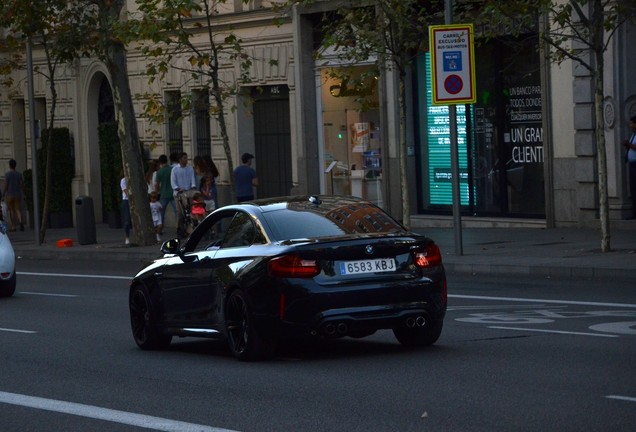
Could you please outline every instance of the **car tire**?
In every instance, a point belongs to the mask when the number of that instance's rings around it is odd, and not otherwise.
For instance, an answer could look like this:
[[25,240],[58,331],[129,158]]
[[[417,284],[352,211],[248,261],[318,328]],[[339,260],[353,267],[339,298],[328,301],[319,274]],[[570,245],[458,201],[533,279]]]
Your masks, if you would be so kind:
[[264,359],[271,357],[275,351],[275,343],[270,339],[263,337],[257,330],[254,325],[254,319],[242,290],[238,289],[231,292],[227,300],[225,310],[225,322],[229,347],[235,357],[239,360],[244,361],[248,361]]
[[157,323],[157,312],[154,307],[147,290],[144,286],[138,285],[131,290],[129,304],[132,334],[136,343],[141,349],[148,350],[156,350],[166,348],[171,342],[173,336],[160,333]]
[[0,297],[10,297],[14,295],[16,287],[16,273],[14,272],[11,278],[7,280],[0,282]]
[[435,321],[427,321],[424,326],[420,327],[416,326],[412,327],[401,326],[393,329],[393,333],[401,345],[408,347],[417,347],[433,345],[439,338],[441,334],[443,326],[443,320],[437,320]]

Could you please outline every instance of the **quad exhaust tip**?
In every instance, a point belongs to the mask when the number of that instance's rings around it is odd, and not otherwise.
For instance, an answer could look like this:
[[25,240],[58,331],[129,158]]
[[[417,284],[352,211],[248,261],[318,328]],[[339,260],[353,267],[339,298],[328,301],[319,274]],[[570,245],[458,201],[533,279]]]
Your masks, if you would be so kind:
[[411,328],[415,327],[415,326],[419,327],[423,327],[426,323],[426,319],[422,316],[418,316],[416,317],[410,317],[406,319],[405,323],[406,327]]
[[[325,324],[321,328],[320,333],[326,336],[334,337],[339,336],[343,336],[347,335],[349,331],[348,324],[345,322],[330,322]],[[426,324],[426,318],[420,314],[419,316],[415,316],[406,318],[404,322],[405,326],[409,328],[420,327],[424,327]]]
[[322,333],[328,336],[340,336],[345,335],[348,331],[348,325],[343,322],[338,323],[330,323],[326,324],[323,328]]

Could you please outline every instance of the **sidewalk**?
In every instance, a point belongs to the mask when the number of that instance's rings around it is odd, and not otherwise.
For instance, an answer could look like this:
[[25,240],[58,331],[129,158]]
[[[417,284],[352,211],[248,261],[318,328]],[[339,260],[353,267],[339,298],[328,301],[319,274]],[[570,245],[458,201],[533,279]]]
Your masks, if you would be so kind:
[[[459,272],[473,274],[530,274],[548,277],[579,277],[611,280],[615,278],[634,278],[636,273],[636,229],[613,229],[611,240],[612,252],[600,253],[601,231],[590,229],[566,228],[547,229],[539,228],[462,228],[462,255],[457,254],[455,243],[455,230],[451,228],[418,228],[414,230],[424,234],[435,240],[442,250],[444,264],[448,272]],[[9,232],[18,259],[123,260],[142,264],[160,256],[159,245],[141,247],[124,245],[123,229],[113,229],[104,224],[96,224],[96,244],[79,245],[76,228],[58,229],[47,229],[45,244],[37,246],[34,230],[28,228],[23,232]],[[73,246],[60,248],[55,244],[62,239],[73,239]],[[172,231],[167,228],[164,240],[170,238]]]

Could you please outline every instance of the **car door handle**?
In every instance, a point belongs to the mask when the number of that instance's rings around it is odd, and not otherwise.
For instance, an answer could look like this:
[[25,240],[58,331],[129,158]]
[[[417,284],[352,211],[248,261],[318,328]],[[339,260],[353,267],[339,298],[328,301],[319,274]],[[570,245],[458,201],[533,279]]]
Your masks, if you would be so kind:
[[155,272],[154,275],[156,277],[161,277],[162,275],[162,273],[160,272]]

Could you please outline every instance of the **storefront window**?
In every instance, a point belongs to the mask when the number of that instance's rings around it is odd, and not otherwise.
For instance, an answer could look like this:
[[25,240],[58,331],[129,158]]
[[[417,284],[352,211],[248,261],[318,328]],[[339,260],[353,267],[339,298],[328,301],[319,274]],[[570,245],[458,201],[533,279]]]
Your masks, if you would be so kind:
[[474,159],[474,178],[477,194],[482,199],[475,202],[475,212],[536,217],[545,217],[543,132],[542,123],[542,96],[539,55],[535,48],[536,39],[527,38],[522,40],[502,39],[480,47],[476,52],[476,58],[482,59],[477,65],[477,75],[478,101],[475,105],[475,128],[473,149]]
[[[535,48],[536,38],[526,38],[522,40],[500,40],[479,46],[476,50],[477,104],[457,107],[461,207],[463,211],[470,214],[545,217],[543,163],[542,94],[539,67],[539,56]],[[418,189],[420,210],[450,212],[452,205],[450,171],[450,140],[448,136],[448,107],[432,106],[430,102],[430,70],[427,53],[418,60],[418,117],[420,144],[418,151],[419,185]]]
[[[322,116],[324,143],[324,162],[326,189],[328,194],[358,196],[369,200],[380,206],[383,206],[382,187],[382,144],[380,138],[380,119],[377,95],[377,79],[370,77],[363,78],[359,83],[357,78],[349,80],[341,74],[326,69],[321,72],[321,88]],[[352,72],[358,79],[370,70],[361,66]]]
[[[425,181],[429,206],[436,207],[452,205],[452,198],[451,135],[449,115],[449,106],[432,105],[430,56],[428,52],[425,56],[425,75],[427,84],[426,91],[426,131],[428,138],[428,150],[425,156],[426,168],[428,175]],[[469,205],[469,181],[467,149],[467,121],[465,105],[457,105],[456,109],[460,186],[460,201],[462,206]]]

